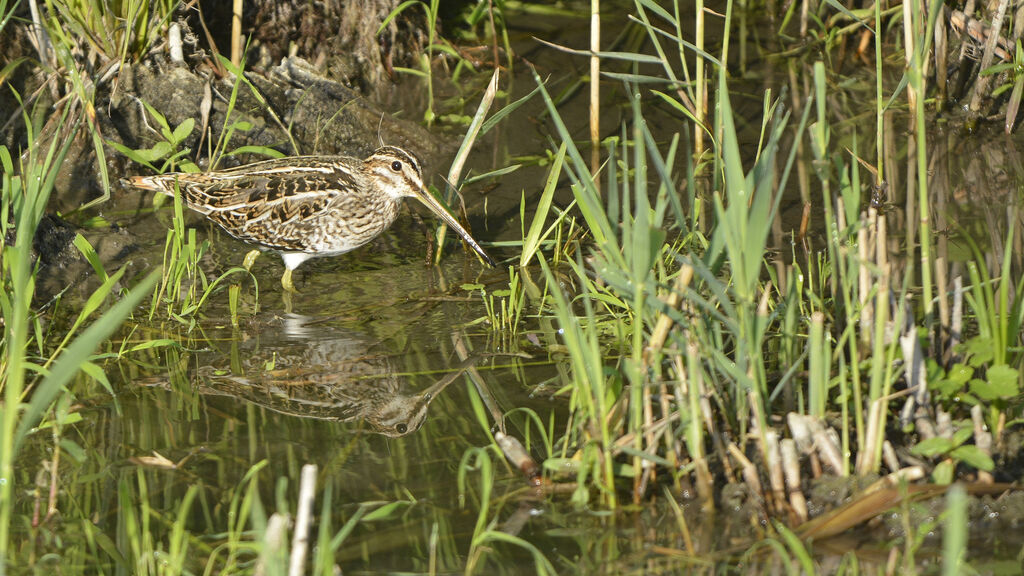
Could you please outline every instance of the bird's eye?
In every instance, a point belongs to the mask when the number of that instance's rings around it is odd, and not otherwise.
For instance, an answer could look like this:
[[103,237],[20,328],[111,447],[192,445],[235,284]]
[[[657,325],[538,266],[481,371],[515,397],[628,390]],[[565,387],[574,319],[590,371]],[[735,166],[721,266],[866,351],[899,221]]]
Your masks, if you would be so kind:
[[396,172],[401,172],[402,168],[402,164],[401,162],[396,160],[391,163],[391,169]]
[[[400,434],[405,434],[408,430],[408,429],[407,425],[403,423],[399,423],[396,427],[397,432]],[[400,166],[401,165],[397,162],[394,163]]]

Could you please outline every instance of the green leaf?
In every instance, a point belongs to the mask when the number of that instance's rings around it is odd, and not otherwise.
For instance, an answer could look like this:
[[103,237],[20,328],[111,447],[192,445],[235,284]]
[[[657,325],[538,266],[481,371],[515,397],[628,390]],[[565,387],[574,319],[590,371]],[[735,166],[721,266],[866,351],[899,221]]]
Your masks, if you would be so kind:
[[991,66],[987,68],[979,73],[980,76],[987,76],[992,75],[999,74],[1003,72],[1013,70],[1016,66],[1016,64],[1009,62]]
[[134,162],[141,164],[149,165],[152,169],[151,163],[148,159],[148,157],[144,157],[140,152],[127,147],[122,144],[108,140],[107,144]]
[[869,19],[865,18],[860,18],[846,7],[836,0],[825,0],[825,2],[844,14],[854,22],[858,23],[868,31],[873,32],[872,28],[868,25]]
[[970,381],[974,374],[974,370],[962,363],[958,363],[952,366],[946,376],[947,379],[962,386],[963,385]]
[[919,456],[930,457],[940,456],[950,451],[956,445],[950,440],[945,438],[933,437],[920,442],[910,449],[911,453]]
[[399,508],[410,506],[413,502],[405,501],[395,501],[386,504],[366,514],[363,518],[363,522],[370,522],[387,519],[393,515]]
[[180,347],[180,343],[172,339],[168,339],[160,339],[148,340],[142,343],[133,346],[126,351],[129,353],[136,352],[152,348],[168,346],[169,347]]
[[640,4],[644,5],[644,8],[653,12],[658,16],[675,26],[677,22],[675,18],[664,9],[652,0],[640,0]]
[[969,340],[965,343],[966,353],[969,357],[969,366],[978,367],[991,362],[994,356],[994,341],[990,338],[976,337]]
[[164,115],[163,115],[149,104],[143,101],[143,105],[156,122],[158,123],[165,135],[169,135],[171,133],[169,125]]
[[970,438],[974,432],[969,420],[964,427],[959,428],[954,432],[952,440],[953,445],[960,446]]
[[934,393],[943,398],[948,399],[955,397],[958,392],[962,391],[963,387],[963,384],[949,379],[942,379],[932,383],[928,386],[929,390]]
[[545,459],[542,464],[542,468],[555,474],[566,475],[576,474],[580,466],[580,461],[570,458],[559,458],[558,457]]
[[192,131],[195,125],[195,120],[189,116],[174,129],[171,140],[175,146],[186,138]]
[[1019,377],[1020,375],[1018,370],[1006,365],[998,365],[989,368],[986,374],[986,379],[989,383],[998,388],[1010,391],[1006,396],[1016,395],[1019,389]]
[[970,391],[984,401],[993,401],[1013,397],[1017,394],[1018,389],[1015,381],[1008,383],[1002,380],[996,382],[980,380],[976,378],[971,380],[970,385]]
[[92,267],[97,276],[103,281],[107,280],[108,276],[94,248],[82,234],[78,233],[75,237],[73,243],[83,255]]
[[969,465],[979,470],[990,471],[994,469],[994,463],[991,457],[976,446],[972,445],[967,445],[958,447],[950,452],[950,456],[959,461]]
[[529,231],[524,238],[524,246],[521,254],[520,265],[524,267],[533,259],[540,245],[550,232],[550,228],[544,234],[544,224],[548,215],[557,183],[560,177],[567,149],[566,143],[563,142],[556,155],[553,163],[549,171],[547,179],[532,220]]
[[286,156],[285,154],[275,149],[264,146],[256,145],[244,145],[226,153],[224,156],[233,156],[243,154],[258,154],[266,156],[270,158],[281,158]]
[[513,164],[508,166],[484,173],[466,177],[462,185],[467,185],[482,180],[492,178],[496,178],[515,171],[519,169],[523,164]]
[[945,485],[951,484],[954,478],[955,466],[953,461],[947,459],[937,464],[932,472],[932,479],[936,484]]
[[102,368],[91,362],[83,362],[81,366],[82,371],[101,384],[106,391],[113,396],[114,392],[111,384]]
[[67,438],[62,438],[60,441],[61,448],[75,461],[80,464],[86,461],[87,455],[84,449],[72,440]]
[[429,9],[425,3],[419,0],[406,0],[389,13],[385,19],[382,22],[376,33],[377,36],[386,28],[391,21],[408,8],[415,5],[419,5],[423,7],[425,11],[429,12]]
[[504,118],[510,114],[535,95],[539,91],[539,87],[533,89],[530,93],[506,106],[495,113],[482,124],[480,131],[480,135],[485,134]]
[[18,426],[16,434],[13,453],[17,454],[30,429],[35,426],[43,412],[47,409],[67,382],[77,374],[82,364],[86,362],[99,343],[107,339],[122,323],[145,296],[150,295],[161,275],[159,270],[152,273],[83,332],[58,356],[49,373],[35,390]]
[[632,464],[622,463],[613,464],[613,469],[616,476],[633,479],[636,475],[636,470]]

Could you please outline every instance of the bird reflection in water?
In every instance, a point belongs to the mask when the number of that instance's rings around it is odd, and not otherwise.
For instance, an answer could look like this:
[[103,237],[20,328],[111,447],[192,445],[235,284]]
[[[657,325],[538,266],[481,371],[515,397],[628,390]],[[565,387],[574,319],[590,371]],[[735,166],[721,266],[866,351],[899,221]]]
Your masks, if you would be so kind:
[[400,437],[416,431],[425,420],[430,403],[475,360],[469,359],[444,378],[422,390],[415,390],[397,375],[391,358],[386,355],[369,353],[370,344],[354,333],[321,328],[307,331],[301,318],[292,315],[285,319],[284,332],[292,337],[271,345],[253,345],[259,338],[236,344],[240,348],[235,358],[235,371],[208,366],[199,369],[199,394],[235,397],[282,414],[305,418],[340,421],[362,421],[368,431],[390,437]]

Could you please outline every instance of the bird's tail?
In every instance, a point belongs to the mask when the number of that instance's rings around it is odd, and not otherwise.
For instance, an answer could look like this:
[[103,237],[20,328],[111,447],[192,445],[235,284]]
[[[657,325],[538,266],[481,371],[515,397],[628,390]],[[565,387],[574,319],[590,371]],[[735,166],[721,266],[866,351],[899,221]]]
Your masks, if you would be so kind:
[[137,176],[121,179],[122,184],[144,190],[157,191],[172,196],[175,194],[174,189],[175,178],[168,178],[168,175],[157,175],[155,176]]

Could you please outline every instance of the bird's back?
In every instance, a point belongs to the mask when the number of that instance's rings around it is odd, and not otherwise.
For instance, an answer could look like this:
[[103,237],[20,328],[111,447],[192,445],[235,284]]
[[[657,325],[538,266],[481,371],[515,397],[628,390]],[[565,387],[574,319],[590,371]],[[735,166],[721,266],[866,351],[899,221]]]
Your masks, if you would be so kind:
[[[398,208],[390,198],[376,198],[360,170],[362,160],[338,156],[304,156],[270,160],[207,173],[171,173],[153,176],[139,176],[128,179],[132,186],[173,196],[180,190],[183,202],[190,208],[205,215],[234,237],[275,250],[285,251],[339,253],[350,250],[370,239],[352,236],[362,230],[363,214],[376,213],[371,217],[383,226],[371,226],[377,234],[394,220]],[[351,214],[353,227],[332,222]],[[328,224],[322,221],[328,218],[333,221]]]

